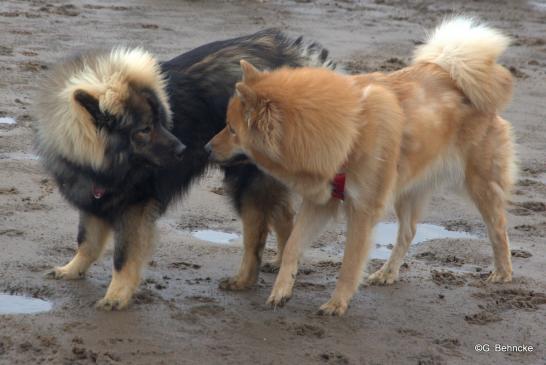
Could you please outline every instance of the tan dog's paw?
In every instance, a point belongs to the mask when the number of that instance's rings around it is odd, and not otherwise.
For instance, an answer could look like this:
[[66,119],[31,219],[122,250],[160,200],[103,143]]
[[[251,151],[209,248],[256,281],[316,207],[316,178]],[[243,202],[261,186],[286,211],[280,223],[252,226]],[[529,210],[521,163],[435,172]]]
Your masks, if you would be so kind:
[[348,307],[348,302],[345,300],[337,298],[332,298],[327,302],[320,307],[318,313],[320,315],[326,315],[339,316],[344,315]]
[[56,267],[45,273],[44,277],[48,279],[55,279],[76,280],[81,279],[85,277],[85,272],[80,272],[76,270],[70,270],[67,266],[60,267]]
[[271,305],[273,307],[283,307],[290,299],[292,295],[292,290],[291,286],[283,286],[275,285],[270,296],[265,304]]
[[511,282],[512,280],[512,274],[508,272],[501,272],[496,270],[491,273],[487,279],[487,282],[494,283],[504,283]]
[[124,309],[129,305],[131,297],[121,297],[107,296],[97,302],[95,306],[96,309],[104,311],[109,311],[120,310]]
[[367,280],[367,282],[371,285],[390,285],[397,281],[398,279],[398,274],[392,271],[388,272],[384,270],[381,268],[374,273],[369,276]]
[[223,290],[236,291],[241,291],[250,289],[255,283],[255,281],[243,280],[242,280],[237,276],[233,277],[229,277],[221,280],[219,284],[219,288]]

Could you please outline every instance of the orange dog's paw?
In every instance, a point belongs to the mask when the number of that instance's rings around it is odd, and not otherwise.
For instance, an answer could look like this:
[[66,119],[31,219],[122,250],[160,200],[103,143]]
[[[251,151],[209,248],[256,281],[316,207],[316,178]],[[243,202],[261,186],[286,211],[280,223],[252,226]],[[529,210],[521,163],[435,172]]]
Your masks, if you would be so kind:
[[270,296],[267,301],[266,304],[270,305],[275,308],[278,307],[283,307],[290,299],[292,295],[292,288],[289,286],[285,286],[275,285]]
[[377,271],[369,276],[367,280],[367,282],[371,285],[390,285],[397,281],[398,279],[398,274],[392,271],[383,270],[383,268],[382,268]]
[[491,273],[487,279],[487,282],[496,283],[504,283],[511,282],[512,280],[512,274],[509,272],[503,272],[495,270]]
[[348,307],[348,302],[345,300],[337,298],[332,298],[327,302],[320,307],[318,313],[320,315],[326,315],[339,316],[344,315]]
[[222,279],[219,284],[219,288],[223,290],[234,291],[238,291],[247,290],[251,288],[255,283],[255,281],[243,280],[242,280],[237,276],[233,277],[230,277]]

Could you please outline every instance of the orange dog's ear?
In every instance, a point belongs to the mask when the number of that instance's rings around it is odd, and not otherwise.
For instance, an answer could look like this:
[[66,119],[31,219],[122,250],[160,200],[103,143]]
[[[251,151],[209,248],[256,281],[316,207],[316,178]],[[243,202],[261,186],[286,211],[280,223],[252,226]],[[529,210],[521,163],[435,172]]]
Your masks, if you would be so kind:
[[245,106],[246,107],[251,107],[251,108],[255,107],[255,106],[257,102],[257,96],[255,92],[248,86],[243,82],[238,82],[235,87],[237,96],[241,99],[241,101]]
[[243,106],[245,118],[249,128],[255,128],[264,132],[266,136],[277,133],[280,122],[280,118],[276,108],[273,102],[257,94],[253,89],[243,82],[238,82],[235,87],[237,96],[240,98]]
[[248,62],[244,60],[240,60],[240,64],[242,71],[242,80],[247,83],[256,81],[260,76],[261,72]]

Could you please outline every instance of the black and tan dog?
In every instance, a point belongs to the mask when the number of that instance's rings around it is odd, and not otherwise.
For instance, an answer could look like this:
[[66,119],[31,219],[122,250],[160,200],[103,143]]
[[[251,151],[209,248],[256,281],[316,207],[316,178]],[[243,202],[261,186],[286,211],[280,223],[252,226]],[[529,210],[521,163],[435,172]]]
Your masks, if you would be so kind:
[[[285,65],[335,67],[326,50],[315,43],[304,43],[301,38],[293,40],[275,30],[267,30],[248,36],[207,44],[161,64],[143,49],[119,49],[84,54],[62,64],[45,81],[38,96],[37,111],[37,148],[46,168],[54,177],[63,196],[80,211],[77,254],[67,265],[55,268],[47,275],[53,278],[76,279],[83,277],[91,264],[98,259],[111,233],[115,234],[114,268],[112,280],[105,296],[96,306],[106,310],[126,308],[139,283],[140,273],[154,242],[155,222],[173,200],[187,191],[191,183],[204,172],[209,163],[208,156],[202,146],[224,127],[227,102],[233,93],[235,82],[241,78],[239,59],[246,59],[262,68],[271,69]],[[245,251],[239,273],[221,283],[222,288],[235,290],[248,288],[256,282],[262,253],[270,225],[277,235],[280,255],[292,227],[293,214],[287,188],[261,172],[247,160],[241,159],[224,164],[225,180],[233,202],[243,221]]]

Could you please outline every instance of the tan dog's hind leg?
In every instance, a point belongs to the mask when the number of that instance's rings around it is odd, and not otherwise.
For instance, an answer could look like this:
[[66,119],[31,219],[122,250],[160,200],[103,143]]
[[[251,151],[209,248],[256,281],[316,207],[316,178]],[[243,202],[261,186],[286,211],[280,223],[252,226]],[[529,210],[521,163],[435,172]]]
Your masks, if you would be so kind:
[[424,206],[428,201],[429,193],[420,191],[411,191],[401,196],[396,200],[395,207],[399,225],[396,244],[387,262],[377,271],[368,277],[368,282],[373,285],[389,285],[394,283],[398,278],[400,265],[408,250],[415,235],[417,223]]
[[76,254],[73,258],[67,265],[60,267],[56,267],[44,275],[48,278],[72,280],[83,278],[89,267],[93,263],[99,258],[108,239],[112,231],[111,226],[101,219],[80,211],[80,218],[78,238],[78,249]]
[[330,219],[335,216],[339,203],[337,200],[333,199],[325,205],[317,205],[309,201],[304,200],[297,216],[294,228],[285,246],[280,269],[270,296],[267,301],[268,304],[275,306],[283,306],[291,297],[294,283],[298,268],[298,263],[302,248],[307,243],[318,237]]
[[258,276],[260,264],[268,233],[268,229],[267,216],[265,212],[247,200],[242,210],[241,216],[243,227],[243,241],[244,251],[238,274],[233,277],[225,279],[219,283],[219,288],[226,290],[244,290],[250,288],[256,283]]
[[378,220],[379,214],[369,213],[363,210],[354,210],[348,207],[347,240],[345,250],[339,277],[333,294],[330,300],[319,308],[319,314],[332,315],[343,315],[347,309],[350,300],[356,291],[362,277],[364,265],[372,247],[371,234],[373,228]]
[[145,203],[131,206],[127,209],[121,217],[117,227],[114,254],[114,267],[111,282],[104,298],[97,303],[96,308],[104,310],[117,310],[127,307],[135,291],[139,286],[141,270],[148,259],[152,249],[156,234],[155,221],[158,215],[157,204],[154,200]]
[[487,227],[488,235],[492,245],[494,254],[495,269],[488,278],[487,280],[491,282],[510,282],[512,278],[512,272],[511,255],[507,233],[505,211],[505,194],[497,183],[492,181],[486,181],[477,175],[467,176],[467,187],[471,197],[479,210]]

